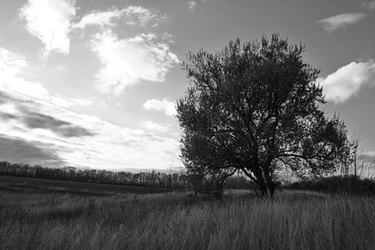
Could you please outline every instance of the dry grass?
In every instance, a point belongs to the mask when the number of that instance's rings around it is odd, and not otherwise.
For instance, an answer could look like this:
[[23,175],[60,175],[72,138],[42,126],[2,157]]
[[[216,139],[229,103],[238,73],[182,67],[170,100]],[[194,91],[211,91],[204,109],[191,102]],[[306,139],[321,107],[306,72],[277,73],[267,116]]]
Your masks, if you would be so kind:
[[136,185],[103,184],[83,182],[48,179],[44,179],[25,177],[17,177],[0,175],[0,191],[9,191],[14,192],[47,194],[52,193],[68,193],[87,196],[104,196],[121,193],[132,193],[136,194],[155,193],[159,193],[172,191],[174,189],[167,188]]
[[126,195],[96,198],[67,195],[14,194],[2,191],[1,195],[0,216],[0,248],[21,249],[372,249],[375,245],[375,198],[315,195],[314,193],[294,192],[282,192],[273,200],[262,199],[246,194],[240,193],[227,195],[223,201],[201,201],[197,203],[189,201],[184,193],[151,194],[145,195]]

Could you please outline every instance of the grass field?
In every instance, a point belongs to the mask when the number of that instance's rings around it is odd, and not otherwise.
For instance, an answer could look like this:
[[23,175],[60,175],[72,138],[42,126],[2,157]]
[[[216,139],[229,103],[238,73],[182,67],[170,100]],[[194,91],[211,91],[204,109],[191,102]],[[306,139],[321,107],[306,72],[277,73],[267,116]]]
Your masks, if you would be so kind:
[[159,193],[172,191],[172,189],[157,187],[152,187],[137,185],[126,185],[104,184],[58,180],[23,177],[17,177],[0,175],[0,190],[27,193],[33,193],[47,194],[51,193],[70,194],[74,194],[87,196],[91,195],[96,196],[106,196],[114,194],[125,193],[143,194],[148,193]]
[[39,192],[5,189],[0,189],[0,249],[211,249],[375,249],[375,197],[333,196],[310,192],[280,191],[273,200],[259,198],[248,192],[228,192],[222,201],[198,201],[188,198],[186,193],[179,192],[144,194],[134,194],[122,192],[96,196],[92,190],[88,196],[83,193],[56,192],[50,187],[48,192]]

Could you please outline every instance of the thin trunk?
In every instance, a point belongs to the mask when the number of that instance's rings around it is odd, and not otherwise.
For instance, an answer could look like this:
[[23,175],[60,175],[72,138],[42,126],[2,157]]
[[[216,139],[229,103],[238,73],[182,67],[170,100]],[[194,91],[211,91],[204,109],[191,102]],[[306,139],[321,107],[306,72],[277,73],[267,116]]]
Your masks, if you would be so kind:
[[268,196],[272,198],[274,194],[276,187],[275,183],[274,183],[270,174],[269,171],[265,171],[265,177],[267,186]]
[[[262,170],[260,167],[253,167],[251,168],[246,168],[249,169],[249,173],[247,170],[242,171],[255,182],[258,186],[263,197],[273,197],[276,187],[276,186],[273,182],[271,177],[269,173],[267,172],[263,175]],[[253,177],[250,173],[252,172],[254,176]]]
[[256,180],[257,178],[258,183],[257,183],[260,189],[261,193],[262,196],[265,197],[268,195],[267,188],[267,184],[261,172],[259,172],[255,174]]

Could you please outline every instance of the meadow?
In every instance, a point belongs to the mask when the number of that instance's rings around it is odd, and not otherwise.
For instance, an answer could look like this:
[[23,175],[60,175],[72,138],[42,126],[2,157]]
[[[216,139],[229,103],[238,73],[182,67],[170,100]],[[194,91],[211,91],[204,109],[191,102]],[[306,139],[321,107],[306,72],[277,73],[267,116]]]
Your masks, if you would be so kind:
[[98,195],[73,192],[56,192],[51,189],[47,192],[37,192],[25,184],[22,190],[0,189],[0,249],[375,249],[375,197],[364,197],[344,195],[332,195],[306,191],[283,190],[278,192],[273,200],[261,198],[246,190],[226,191],[222,201],[198,199],[189,197],[187,192],[174,192],[146,194],[123,192],[112,192],[104,194],[97,189]]
[[63,180],[45,179],[25,177],[19,177],[0,175],[0,191],[12,191],[20,193],[31,193],[33,194],[38,193],[42,194],[57,193],[65,194],[65,193],[89,196],[91,195],[96,196],[106,196],[114,194],[123,193],[145,194],[146,193],[157,193],[168,192],[174,189],[142,185],[112,184],[103,184],[72,181]]

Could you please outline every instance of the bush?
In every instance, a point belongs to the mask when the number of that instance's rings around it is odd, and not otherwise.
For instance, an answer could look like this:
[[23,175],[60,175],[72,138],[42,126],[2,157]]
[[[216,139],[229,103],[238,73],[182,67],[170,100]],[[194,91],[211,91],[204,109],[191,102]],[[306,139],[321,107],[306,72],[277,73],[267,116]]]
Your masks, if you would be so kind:
[[371,179],[361,179],[357,177],[353,176],[335,176],[326,178],[318,179],[307,180],[293,183],[283,187],[284,188],[288,189],[307,190],[328,193],[351,194],[370,196],[375,195],[375,181]]

